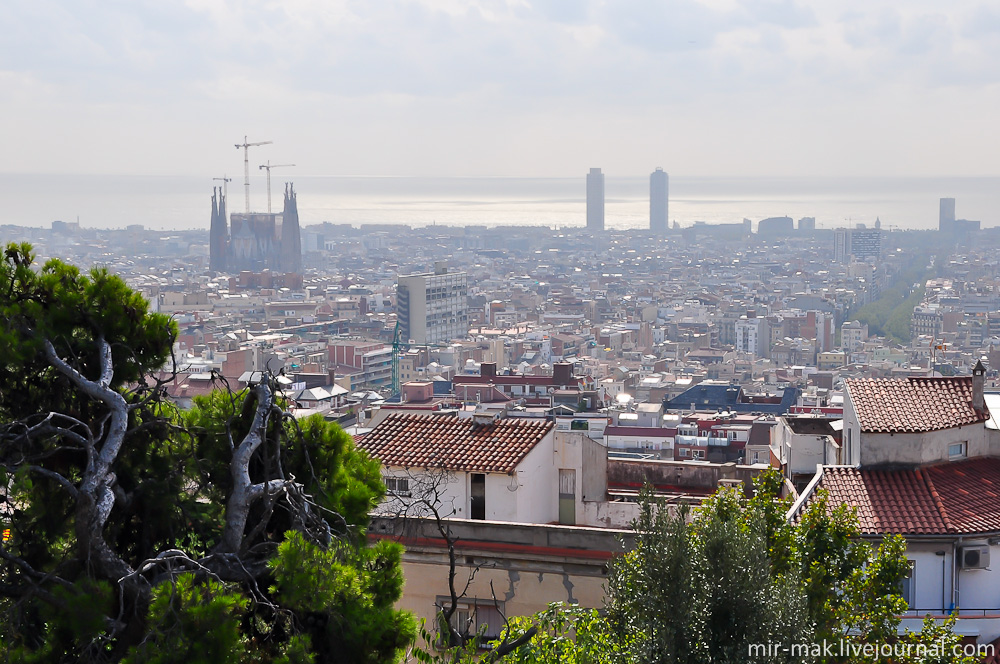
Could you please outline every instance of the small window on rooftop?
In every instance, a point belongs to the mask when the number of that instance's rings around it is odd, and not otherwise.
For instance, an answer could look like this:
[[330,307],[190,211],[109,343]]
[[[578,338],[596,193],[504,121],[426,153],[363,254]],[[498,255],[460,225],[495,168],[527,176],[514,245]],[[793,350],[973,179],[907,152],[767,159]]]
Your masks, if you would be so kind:
[[953,460],[966,458],[967,454],[967,442],[961,442],[949,444],[948,451],[949,459]]

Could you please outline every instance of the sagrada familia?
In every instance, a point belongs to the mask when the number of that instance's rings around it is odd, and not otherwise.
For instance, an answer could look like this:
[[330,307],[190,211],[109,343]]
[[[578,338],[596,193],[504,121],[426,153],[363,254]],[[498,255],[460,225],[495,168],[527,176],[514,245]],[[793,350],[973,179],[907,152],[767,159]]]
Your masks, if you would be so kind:
[[213,188],[210,239],[210,269],[219,272],[237,272],[246,270],[258,272],[268,269],[276,272],[302,273],[301,241],[296,194],[291,183],[286,183],[283,213],[233,213],[227,223],[226,206],[226,196],[220,188]]

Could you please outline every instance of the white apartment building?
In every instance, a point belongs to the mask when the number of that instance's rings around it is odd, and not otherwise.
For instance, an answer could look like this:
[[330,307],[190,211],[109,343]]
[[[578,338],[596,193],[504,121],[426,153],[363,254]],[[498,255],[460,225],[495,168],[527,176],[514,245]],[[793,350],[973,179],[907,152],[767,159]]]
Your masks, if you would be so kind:
[[467,274],[463,272],[449,273],[442,267],[436,267],[435,273],[399,276],[397,284],[397,312],[402,340],[422,344],[436,343],[466,337],[468,332],[468,320],[467,297],[468,293]]
[[841,330],[841,346],[845,351],[853,353],[861,350],[868,337],[868,326],[858,321],[848,321],[843,324]]
[[742,316],[735,324],[736,346],[737,351],[764,358],[767,354],[769,341],[769,332],[767,322],[764,318]]

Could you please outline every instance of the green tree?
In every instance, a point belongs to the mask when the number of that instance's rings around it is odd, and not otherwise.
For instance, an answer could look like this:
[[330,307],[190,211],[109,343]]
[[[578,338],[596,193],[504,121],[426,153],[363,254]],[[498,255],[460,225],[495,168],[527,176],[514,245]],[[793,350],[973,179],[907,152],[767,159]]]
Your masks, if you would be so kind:
[[805,595],[791,549],[792,537],[771,496],[763,494],[774,478],[759,483],[760,497],[747,502],[736,490],[722,489],[691,515],[684,507],[673,511],[644,495],[637,527],[636,549],[614,562],[609,583],[609,616],[619,645],[630,652],[631,661],[663,663],[802,661],[802,656],[792,654],[790,645],[808,640],[812,635]]
[[[748,500],[734,489],[721,489],[691,515],[684,509],[672,511],[645,495],[637,524],[637,548],[614,563],[609,586],[609,614],[618,647],[630,649],[631,661],[652,662],[888,662],[929,661],[966,662],[964,658],[947,652],[942,660],[909,659],[895,651],[890,655],[851,650],[849,645],[896,643],[900,618],[907,604],[898,593],[900,582],[909,569],[902,537],[886,536],[876,548],[861,539],[854,511],[842,505],[832,508],[822,490],[794,524],[784,519],[790,501],[776,499],[782,478],[773,471],[757,478],[755,496]],[[930,621],[922,632],[905,635],[906,642],[929,644],[957,637]],[[827,643],[836,645],[832,656],[820,647]]]
[[[904,541],[899,536],[886,537],[876,547],[861,539],[854,511],[842,505],[832,508],[822,490],[794,524],[785,519],[790,501],[778,498],[783,478],[773,470],[758,477],[750,500],[734,489],[721,489],[696,510],[662,504],[647,492],[642,495],[634,548],[612,563],[605,611],[556,603],[533,617],[510,617],[502,634],[482,655],[476,639],[436,654],[418,649],[413,654],[421,662],[578,664],[635,663],[808,662],[926,664],[971,664],[974,660],[959,649],[960,639],[953,631],[954,618],[940,625],[928,617],[921,631],[898,634],[899,617],[907,605],[898,594],[899,584],[908,569]],[[429,643],[434,635],[424,632]]]
[[155,372],[168,363],[176,326],[165,316],[149,312],[147,303],[116,276],[99,269],[86,274],[55,259],[36,270],[29,246],[9,245],[0,266],[0,516],[14,536],[0,546],[0,662],[388,662],[398,660],[417,631],[411,615],[393,609],[402,589],[399,546],[387,542],[369,547],[365,539],[368,512],[384,495],[377,463],[355,449],[349,435],[319,417],[296,422],[286,411],[268,375],[241,391],[223,390],[198,400],[189,412],[179,412],[167,399]]

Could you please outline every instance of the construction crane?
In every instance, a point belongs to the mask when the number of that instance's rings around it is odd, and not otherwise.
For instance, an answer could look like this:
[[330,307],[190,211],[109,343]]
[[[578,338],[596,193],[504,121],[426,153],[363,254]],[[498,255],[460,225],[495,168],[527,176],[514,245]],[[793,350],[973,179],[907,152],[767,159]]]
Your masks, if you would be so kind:
[[399,363],[399,358],[401,350],[400,335],[400,324],[398,320],[395,326],[393,338],[391,361],[391,388],[393,394],[399,394],[400,390]]
[[245,135],[243,144],[235,144],[236,149],[242,148],[244,149],[245,175],[245,199],[246,213],[250,214],[249,191],[249,171],[248,148],[250,147],[271,144],[273,141],[268,141],[249,143],[247,140],[247,136]]
[[268,160],[267,164],[261,165],[260,164],[259,169],[266,169],[267,173],[267,197],[268,205],[267,209],[269,214],[272,212],[271,203],[271,197],[270,172],[272,168],[289,167],[294,167],[296,164],[285,164],[271,165]]
[[220,178],[219,177],[211,178],[215,181],[223,181],[223,186],[224,190],[223,197],[228,199],[227,186],[228,182],[233,180],[224,175],[224,176]]

